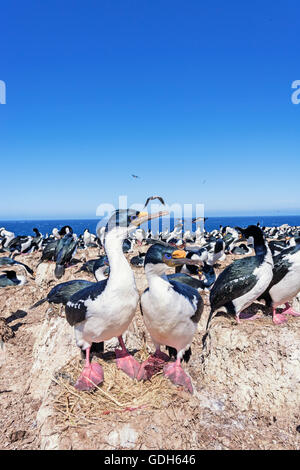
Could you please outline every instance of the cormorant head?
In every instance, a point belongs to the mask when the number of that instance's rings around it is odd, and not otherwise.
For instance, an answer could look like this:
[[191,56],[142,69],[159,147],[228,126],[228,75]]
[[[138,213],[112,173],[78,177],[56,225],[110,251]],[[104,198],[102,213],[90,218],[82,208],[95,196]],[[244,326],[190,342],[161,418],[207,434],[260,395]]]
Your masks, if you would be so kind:
[[188,264],[193,264],[193,265],[201,263],[202,265],[202,262],[198,260],[193,260],[186,258],[187,253],[183,250],[165,243],[156,243],[150,247],[147,253],[146,253],[144,265],[146,268],[150,266],[154,269],[156,273],[160,275],[164,274],[166,267],[175,267],[179,265]]
[[67,225],[65,226],[63,226],[58,232],[60,236],[63,236],[69,233],[73,233],[73,231],[72,227],[71,227]]
[[258,226],[254,225],[250,225],[245,229],[244,229],[240,227],[236,227],[236,231],[237,229],[242,235],[242,236],[248,240],[252,236],[254,240],[254,245],[258,246],[259,245],[264,245],[264,235],[262,231]]
[[17,280],[17,275],[16,271],[12,270],[4,270],[0,273],[2,274],[6,274],[4,275],[9,279],[15,281],[13,280]]
[[117,209],[111,216],[106,226],[105,230],[106,234],[110,232],[114,231],[115,234],[121,238],[125,238],[127,236],[138,227],[145,222],[152,219],[169,214],[166,211],[150,214],[146,212],[142,212],[131,209]]

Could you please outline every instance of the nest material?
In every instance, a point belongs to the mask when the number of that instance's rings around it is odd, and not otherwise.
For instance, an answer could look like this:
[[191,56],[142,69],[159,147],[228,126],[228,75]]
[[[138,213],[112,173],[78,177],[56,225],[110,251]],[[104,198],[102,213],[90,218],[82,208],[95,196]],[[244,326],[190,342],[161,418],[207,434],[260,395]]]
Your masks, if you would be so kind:
[[[74,385],[82,370],[83,362],[78,359],[73,359],[55,374],[54,382],[58,385],[59,390],[54,399],[54,407],[59,413],[61,422],[72,426],[85,425],[88,423],[94,423],[102,419],[104,415],[129,411],[133,411],[139,409],[163,409],[178,396],[178,390],[162,375],[162,371],[153,376],[151,381],[139,382],[130,378],[122,371],[117,369],[115,361],[109,360],[97,359],[103,368],[104,372],[104,382],[100,386],[89,392],[76,390]],[[141,363],[149,355],[144,348],[136,356]]]

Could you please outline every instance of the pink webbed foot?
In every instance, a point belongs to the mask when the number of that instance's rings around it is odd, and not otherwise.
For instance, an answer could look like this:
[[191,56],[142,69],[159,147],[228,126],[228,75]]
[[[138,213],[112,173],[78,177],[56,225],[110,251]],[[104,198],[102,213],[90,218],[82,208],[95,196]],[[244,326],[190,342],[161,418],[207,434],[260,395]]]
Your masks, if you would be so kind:
[[80,391],[88,391],[93,389],[97,385],[103,382],[104,375],[103,370],[100,364],[95,362],[85,366],[82,372],[75,385],[75,388]]
[[115,349],[117,367],[125,372],[128,376],[132,378],[136,378],[138,374],[140,367],[140,363],[128,352],[126,348],[122,337],[120,336],[118,339],[122,349]]
[[154,354],[150,355],[148,359],[141,364],[139,372],[137,378],[137,380],[150,380],[152,377],[154,375],[162,370],[166,362],[170,359],[168,355],[164,353],[159,350],[157,350]]
[[181,362],[176,361],[165,365],[163,371],[164,369],[164,374],[170,381],[176,385],[178,385],[182,386],[188,391],[192,394],[193,393],[193,389],[192,385],[191,380],[185,372],[182,367],[180,363]]
[[286,305],[286,309],[283,310],[282,314],[286,315],[290,315],[295,317],[299,317],[300,315],[300,313],[295,311],[291,306],[287,303],[284,305]]
[[281,313],[276,313],[276,311],[274,308],[273,313],[273,323],[277,325],[287,322],[287,318],[285,314],[284,313],[280,314]]
[[115,350],[116,356],[116,361],[118,369],[119,369],[126,373],[129,377],[133,378],[133,379],[137,377],[140,367],[140,363],[131,355],[126,351],[121,350],[117,349]]

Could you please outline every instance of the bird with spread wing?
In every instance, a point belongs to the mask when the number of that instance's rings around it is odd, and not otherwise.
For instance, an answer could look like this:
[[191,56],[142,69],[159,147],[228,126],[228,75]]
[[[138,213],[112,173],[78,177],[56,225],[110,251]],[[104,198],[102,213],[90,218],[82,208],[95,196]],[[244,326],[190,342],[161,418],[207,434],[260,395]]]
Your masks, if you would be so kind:
[[146,202],[144,207],[147,207],[148,203],[152,200],[158,199],[164,206],[165,204],[165,203],[162,197],[157,195],[156,196],[152,196],[147,198]]

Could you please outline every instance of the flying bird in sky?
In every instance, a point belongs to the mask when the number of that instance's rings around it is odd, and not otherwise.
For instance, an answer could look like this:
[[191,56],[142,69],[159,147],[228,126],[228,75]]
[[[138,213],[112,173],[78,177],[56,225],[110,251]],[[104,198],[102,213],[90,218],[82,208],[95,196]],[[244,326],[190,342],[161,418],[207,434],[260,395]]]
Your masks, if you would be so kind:
[[150,196],[152,197],[148,197],[147,199],[144,207],[146,207],[151,200],[153,200],[158,199],[164,206],[165,204],[165,203],[162,197],[158,196]]
[[133,175],[130,175],[134,178],[141,178],[137,175],[131,174]]

